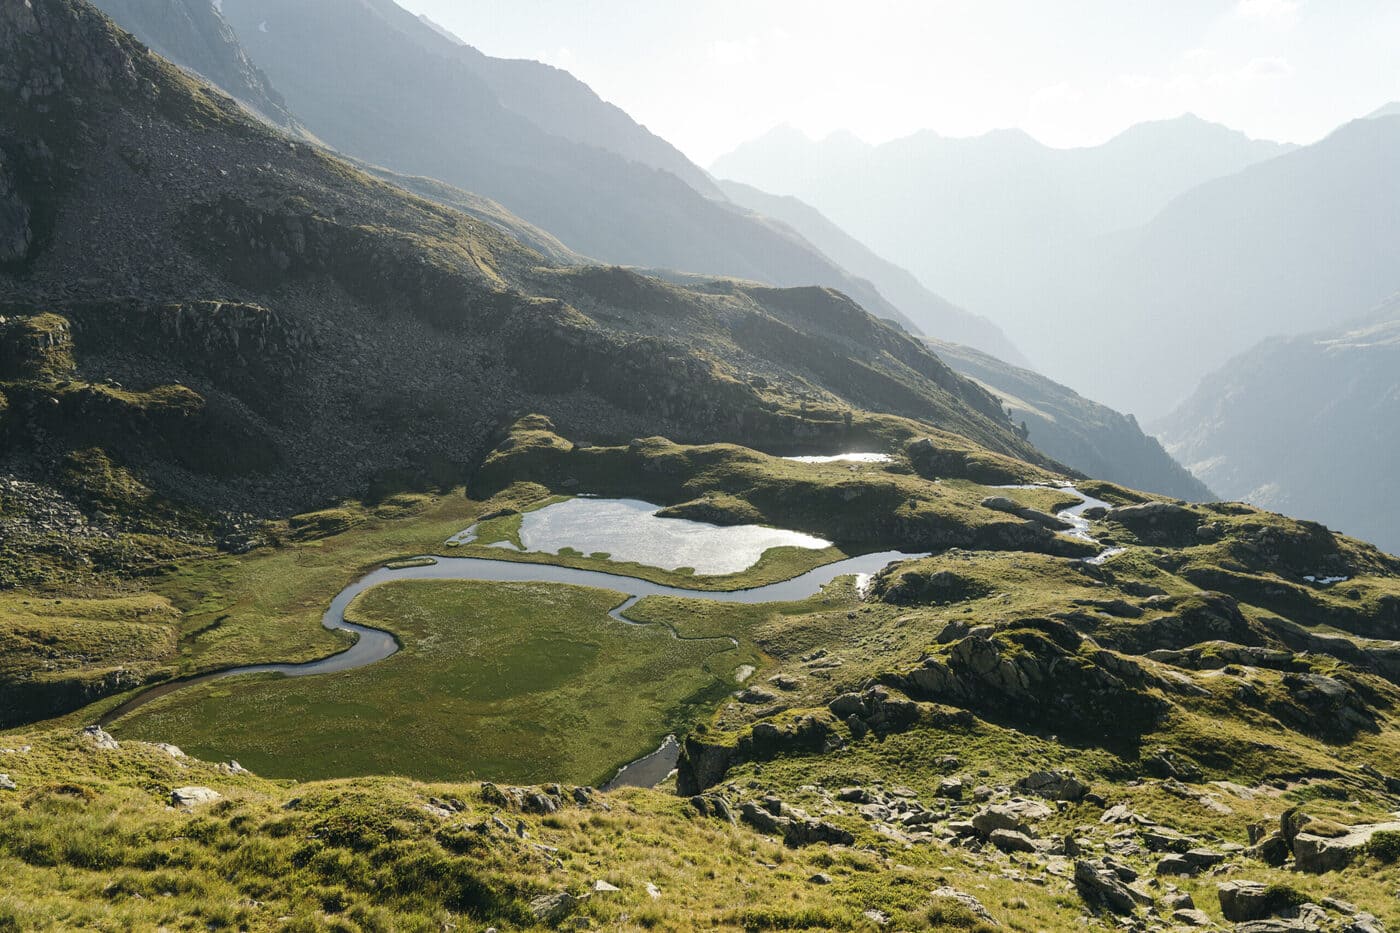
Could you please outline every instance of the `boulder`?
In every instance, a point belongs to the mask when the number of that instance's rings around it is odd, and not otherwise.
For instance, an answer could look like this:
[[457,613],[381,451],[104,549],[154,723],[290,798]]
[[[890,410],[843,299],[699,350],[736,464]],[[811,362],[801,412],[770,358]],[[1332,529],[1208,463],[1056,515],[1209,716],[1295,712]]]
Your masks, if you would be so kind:
[[528,909],[537,922],[554,925],[562,922],[578,908],[583,900],[565,891],[561,891],[551,894],[540,895],[529,902]]
[[1035,841],[1025,833],[1006,829],[995,829],[988,836],[989,842],[1001,851],[1008,853],[1018,852],[1032,853],[1038,850]]
[[210,788],[201,786],[187,786],[173,789],[170,794],[171,805],[181,809],[192,809],[196,806],[211,803],[220,799],[222,795]]
[[594,882],[590,889],[592,893],[597,894],[614,893],[620,891],[620,888],[604,880],[599,879]]
[[188,756],[177,746],[166,743],[155,743],[153,747],[176,759],[184,759]]
[[1172,911],[1171,918],[1177,923],[1185,926],[1198,927],[1208,927],[1213,925],[1209,915],[1198,909],[1192,908],[1180,908]]
[[12,780],[8,774],[0,774],[0,790],[14,791],[18,789],[16,783]]
[[964,782],[959,778],[943,778],[935,790],[935,797],[942,799],[955,800],[961,800],[964,792]]
[[1120,914],[1133,914],[1141,903],[1149,903],[1151,899],[1129,887],[1112,868],[1102,860],[1094,861],[1082,859],[1075,862],[1074,879],[1076,888],[1086,902],[1101,905],[1112,912]]
[[1029,835],[1031,831],[1029,825],[1015,809],[1004,805],[995,805],[982,808],[973,816],[971,821],[973,826],[979,834],[988,837],[994,832],[1001,830],[1010,831]]
[[109,734],[98,725],[89,725],[82,730],[82,736],[92,742],[98,749],[107,750],[118,750],[121,745]]
[[1233,880],[1217,884],[1217,892],[1222,914],[1226,920],[1239,923],[1267,918],[1282,906],[1266,885],[1260,882],[1245,880]]
[[1333,837],[1308,832],[1306,826],[1293,837],[1292,850],[1299,871],[1318,873],[1341,869],[1362,853],[1377,831],[1400,832],[1400,822],[1351,826],[1346,834]]
[[1000,926],[979,900],[974,896],[951,887],[944,886],[938,888],[931,892],[934,900],[951,901],[956,903],[982,921],[995,926]]
[[1089,790],[1088,786],[1077,779],[1072,771],[1064,770],[1034,772],[1020,779],[1016,785],[1018,790],[1052,800],[1059,800],[1075,802],[1080,801]]

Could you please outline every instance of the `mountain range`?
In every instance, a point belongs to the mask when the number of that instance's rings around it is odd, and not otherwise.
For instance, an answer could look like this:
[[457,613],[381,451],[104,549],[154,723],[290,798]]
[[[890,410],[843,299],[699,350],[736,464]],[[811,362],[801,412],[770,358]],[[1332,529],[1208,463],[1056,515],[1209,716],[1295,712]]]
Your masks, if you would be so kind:
[[1400,552],[1400,511],[1386,493],[1400,458],[1400,297],[1339,327],[1298,336],[1272,338],[1234,358],[1204,379],[1195,393],[1175,411],[1152,426],[1174,454],[1222,495],[1318,520],[1373,541],[1392,552]]
[[[502,204],[509,212],[549,232],[575,253],[606,263],[737,277],[774,285],[820,284],[841,289],[877,314],[917,330],[939,321],[916,321],[865,280],[848,272],[790,229],[764,223],[729,202],[703,170],[564,71],[537,62],[495,59],[389,1],[307,0],[295,3],[227,0],[216,9],[200,0],[169,0],[180,14],[133,0],[111,0],[105,5],[124,27],[242,101],[247,82],[226,80],[229,58],[247,57],[266,74],[306,132],[345,154],[402,175],[434,178]],[[172,34],[192,30],[200,34],[232,31],[240,46],[213,48]]]

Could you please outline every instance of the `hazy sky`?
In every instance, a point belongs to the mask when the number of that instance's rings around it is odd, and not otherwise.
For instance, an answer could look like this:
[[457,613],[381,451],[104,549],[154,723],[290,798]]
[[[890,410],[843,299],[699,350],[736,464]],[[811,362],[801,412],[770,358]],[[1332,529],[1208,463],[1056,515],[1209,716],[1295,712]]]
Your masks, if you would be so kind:
[[399,0],[406,8],[426,14],[490,55],[539,59],[567,69],[702,164],[782,122],[818,137],[843,127],[874,143],[926,128],[956,137],[1014,125],[1057,147],[1099,143],[1132,123],[1193,112],[1257,136],[1299,142],[1313,141],[1338,124],[1400,97],[1400,2],[1389,0],[573,0]]

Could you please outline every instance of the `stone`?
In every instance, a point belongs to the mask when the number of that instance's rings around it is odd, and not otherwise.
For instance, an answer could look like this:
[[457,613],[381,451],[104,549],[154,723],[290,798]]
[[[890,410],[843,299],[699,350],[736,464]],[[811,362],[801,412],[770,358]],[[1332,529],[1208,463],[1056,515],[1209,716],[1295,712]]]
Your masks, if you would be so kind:
[[1190,837],[1165,827],[1149,827],[1142,832],[1141,837],[1144,846],[1151,852],[1183,854],[1195,845],[1196,840]]
[[604,880],[599,879],[594,882],[590,889],[592,893],[597,894],[614,893],[620,891],[620,888]]
[[809,877],[807,882],[818,885],[828,885],[832,883],[832,877],[828,874],[819,872]]
[[1009,853],[1015,852],[1030,853],[1037,851],[1037,847],[1035,841],[1025,833],[1006,829],[996,829],[991,832],[988,837],[989,842],[1001,851]]
[[1016,785],[1017,790],[1052,800],[1060,800],[1074,802],[1080,801],[1089,790],[1088,786],[1076,778],[1073,772],[1066,770],[1054,770],[1034,772],[1020,779]]
[[935,790],[935,797],[942,799],[961,800],[964,792],[964,782],[959,778],[943,778]]
[[183,809],[192,809],[196,806],[211,803],[220,799],[222,795],[210,788],[201,786],[187,786],[173,789],[170,794],[170,801],[173,806]]
[[1134,914],[1144,896],[1130,888],[1115,871],[1101,860],[1097,862],[1081,859],[1075,863],[1074,880],[1076,888],[1085,901],[1101,905],[1114,913],[1123,914]]
[[547,924],[559,924],[577,909],[582,900],[565,891],[561,891],[551,894],[540,895],[529,902],[528,908],[531,914],[537,921]]
[[1266,885],[1260,882],[1244,880],[1233,880],[1217,884],[1217,892],[1222,914],[1226,920],[1236,923],[1262,919],[1270,915],[1273,907]]
[[109,734],[99,726],[91,725],[84,728],[81,734],[94,743],[97,748],[104,750],[118,750],[121,745]]
[[951,887],[944,886],[936,889],[932,892],[933,899],[954,901],[986,923],[1000,926],[976,897]]
[[1004,805],[994,805],[983,808],[973,815],[971,823],[980,834],[987,836],[1001,829],[1030,835],[1030,827],[1014,809]]
[[178,746],[166,743],[155,743],[153,747],[165,753],[172,758],[177,759],[184,759],[188,757]]
[[237,760],[232,760],[220,764],[218,767],[221,772],[232,775],[245,775],[253,773],[241,765]]
[[776,701],[779,697],[774,692],[759,686],[754,686],[746,689],[737,694],[737,699],[742,703],[753,705],[765,705]]
[[1212,921],[1206,913],[1198,909],[1192,908],[1178,908],[1172,912],[1171,917],[1175,922],[1183,925],[1197,927],[1208,927],[1212,925]]
[[1200,871],[1199,867],[1191,863],[1181,855],[1172,854],[1164,857],[1157,864],[1155,870],[1158,875],[1194,876]]
[[1294,836],[1292,846],[1296,866],[1301,872],[1320,873],[1339,869],[1346,866],[1363,851],[1376,832],[1400,832],[1400,822],[1385,823],[1351,826],[1349,832],[1341,836],[1329,837],[1307,832],[1305,828]]
[[0,790],[14,791],[18,789],[17,785],[8,774],[0,774]]
[[662,894],[659,888],[658,888],[653,882],[646,882],[645,889],[648,896],[654,900],[658,900],[661,898]]
[[1215,867],[1224,861],[1226,857],[1223,853],[1204,848],[1193,848],[1184,853],[1182,857],[1197,870]]

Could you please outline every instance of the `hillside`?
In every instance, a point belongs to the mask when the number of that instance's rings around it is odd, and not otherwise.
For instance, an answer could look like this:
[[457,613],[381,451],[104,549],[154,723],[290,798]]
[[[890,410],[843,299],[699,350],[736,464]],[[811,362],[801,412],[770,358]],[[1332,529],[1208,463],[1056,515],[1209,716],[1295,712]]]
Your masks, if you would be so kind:
[[1367,316],[1331,330],[1265,341],[1206,377],[1188,400],[1153,427],[1171,451],[1222,494],[1318,520],[1371,540],[1393,552],[1400,551],[1400,513],[1367,491],[1385,487],[1400,456],[1396,375],[1400,370],[1400,301],[1393,300]]
[[1013,421],[1026,425],[1030,442],[1056,459],[1084,473],[1130,487],[1185,500],[1201,502],[1218,498],[1209,488],[1170,456],[1157,440],[1145,434],[1134,419],[1092,401],[1032,371],[1015,366],[966,346],[930,339],[926,341],[939,357],[961,374],[979,383],[1000,398]]
[[287,110],[285,102],[263,73],[251,62],[233,30],[220,14],[215,3],[189,3],[183,0],[102,0],[96,5],[162,56],[192,69],[264,118],[287,130],[299,130],[295,117]]
[[723,280],[683,289],[618,268],[556,266],[490,226],[372,179],[314,148],[292,142],[247,118],[229,101],[133,45],[82,5],[57,3],[38,8],[59,39],[48,49],[23,30],[8,31],[11,92],[21,82],[44,93],[5,96],[1,143],[12,180],[4,241],[20,247],[0,290],[6,326],[6,468],[42,479],[76,449],[100,446],[162,490],[210,509],[263,512],[305,509],[400,473],[464,470],[484,453],[508,413],[528,404],[597,439],[663,433],[686,439],[743,438],[758,446],[799,449],[842,434],[859,436],[866,422],[843,413],[869,409],[935,424],[1005,453],[1040,459],[1014,432],[991,396],[957,376],[912,338],[877,321],[844,296],[819,288],[782,290]]
[[775,196],[739,182],[720,181],[721,189],[735,203],[788,225],[849,271],[868,280],[915,322],[920,331],[951,342],[969,345],[1016,363],[1023,360],[1020,353],[997,327],[988,320],[957,307],[925,287],[907,271],[886,261],[832,223],[818,211],[791,196]]
[[[118,22],[183,66],[208,77],[240,101],[248,96],[243,78],[224,67],[231,54],[252,61],[306,131],[349,156],[405,176],[432,178],[491,200],[594,261],[735,277],[778,286],[818,284],[842,290],[877,315],[912,326],[905,315],[864,281],[851,275],[802,238],[776,231],[724,201],[704,172],[565,72],[536,63],[495,60],[454,41],[387,0],[370,3],[329,0],[265,3],[255,0],[222,3],[218,11],[202,0],[170,0],[172,13],[148,4],[109,0]],[[237,47],[208,48],[205,33],[231,31]]]

